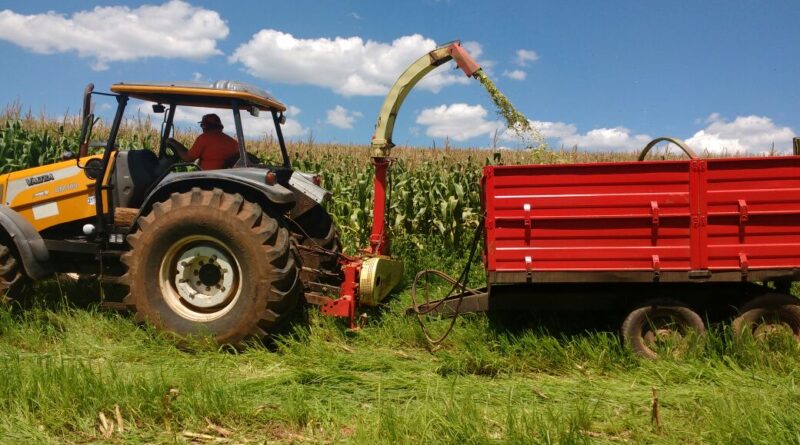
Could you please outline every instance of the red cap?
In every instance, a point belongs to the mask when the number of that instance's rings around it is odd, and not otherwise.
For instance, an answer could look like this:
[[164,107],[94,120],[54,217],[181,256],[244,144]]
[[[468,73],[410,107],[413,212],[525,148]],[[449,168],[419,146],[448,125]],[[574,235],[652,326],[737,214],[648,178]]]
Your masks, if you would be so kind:
[[199,124],[204,125],[208,127],[224,128],[220,118],[217,114],[205,114],[202,118]]

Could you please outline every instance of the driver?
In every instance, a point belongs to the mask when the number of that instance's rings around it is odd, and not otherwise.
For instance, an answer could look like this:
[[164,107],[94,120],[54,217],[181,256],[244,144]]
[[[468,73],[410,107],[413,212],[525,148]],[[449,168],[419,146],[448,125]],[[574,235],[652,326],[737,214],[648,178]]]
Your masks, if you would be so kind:
[[167,139],[167,143],[184,162],[192,162],[199,159],[200,169],[205,170],[222,169],[226,159],[239,155],[239,146],[237,140],[223,133],[223,126],[218,114],[205,114],[199,123],[203,133],[198,136],[191,148],[187,149],[184,145],[172,138]]

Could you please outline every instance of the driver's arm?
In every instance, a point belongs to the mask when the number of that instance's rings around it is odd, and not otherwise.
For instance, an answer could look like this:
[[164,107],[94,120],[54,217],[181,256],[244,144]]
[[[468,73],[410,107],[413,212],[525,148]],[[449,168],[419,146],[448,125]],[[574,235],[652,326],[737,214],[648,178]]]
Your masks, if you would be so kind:
[[[196,157],[192,157],[189,150],[180,142],[173,138],[168,138],[167,143],[183,161],[188,162],[192,162],[198,158]],[[193,145],[193,149],[195,148]]]

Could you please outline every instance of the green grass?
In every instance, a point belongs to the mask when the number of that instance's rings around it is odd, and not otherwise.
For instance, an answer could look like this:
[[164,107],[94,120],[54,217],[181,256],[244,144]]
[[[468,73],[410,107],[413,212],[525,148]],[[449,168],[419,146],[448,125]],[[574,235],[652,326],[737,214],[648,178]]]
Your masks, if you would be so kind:
[[[478,315],[463,316],[442,348],[431,352],[415,320],[402,313],[410,300],[406,291],[392,298],[383,309],[373,312],[360,332],[348,332],[340,321],[322,317],[311,308],[307,324],[267,345],[254,344],[242,352],[218,349],[201,340],[182,348],[151,330],[135,325],[129,317],[63,303],[84,289],[64,284],[65,299],[52,298],[60,292],[53,283],[42,283],[37,292],[43,299],[29,311],[0,308],[0,443],[191,443],[185,432],[220,436],[206,422],[229,429],[231,443],[411,443],[415,444],[512,443],[730,443],[735,444],[800,443],[797,373],[800,353],[792,341],[762,345],[746,340],[737,342],[720,326],[679,357],[652,361],[639,359],[621,347],[615,333],[601,329],[570,333],[569,329],[548,331],[530,318],[525,323]],[[102,436],[99,413],[112,420],[117,405],[124,420],[125,432]],[[661,430],[654,426],[651,416],[653,387],[659,391]],[[179,391],[174,400],[164,401],[171,389]],[[442,330],[447,321],[437,321],[433,327]]]
[[[765,345],[749,340],[734,341],[724,326],[716,326],[677,357],[654,361],[640,360],[620,345],[614,323],[595,320],[538,319],[529,314],[463,316],[441,348],[431,351],[415,319],[403,314],[410,301],[408,289],[415,270],[434,267],[457,276],[467,256],[465,248],[480,214],[477,181],[483,164],[590,162],[632,159],[632,154],[537,150],[496,154],[487,151],[398,148],[392,211],[393,253],[406,262],[407,272],[400,292],[379,309],[371,310],[362,330],[348,333],[342,321],[323,317],[313,308],[291,334],[238,352],[212,346],[202,339],[182,347],[148,328],[136,325],[129,316],[97,310],[90,302],[98,292],[77,285],[43,282],[35,290],[37,304],[29,310],[0,305],[0,444],[35,443],[208,443],[228,431],[227,443],[502,444],[662,443],[667,444],[800,444],[800,392],[796,384],[800,353],[793,340],[780,338]],[[294,140],[289,147],[298,169],[322,172],[326,186],[337,196],[329,208],[339,224],[349,251],[364,245],[370,224],[371,174],[368,168],[354,170],[353,165],[367,165],[368,146],[319,144]],[[67,149],[74,150],[78,124],[72,118],[56,123],[11,109],[0,118],[0,172],[50,162]],[[152,148],[155,133],[149,122],[131,122],[122,130],[120,144],[124,148]],[[275,140],[248,141],[263,158],[276,154]],[[117,406],[124,423],[124,431],[104,432],[99,415],[115,422]],[[660,428],[652,423],[653,388],[658,391]],[[474,267],[469,279],[476,287],[483,280],[481,267]],[[449,321],[432,321],[432,330],[441,333]]]

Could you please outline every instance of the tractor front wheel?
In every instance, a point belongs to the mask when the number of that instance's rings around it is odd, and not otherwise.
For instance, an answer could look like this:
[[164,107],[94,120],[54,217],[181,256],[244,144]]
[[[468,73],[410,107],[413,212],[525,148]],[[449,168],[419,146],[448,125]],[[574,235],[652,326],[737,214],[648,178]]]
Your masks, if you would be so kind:
[[237,345],[252,337],[262,338],[282,328],[290,314],[297,308],[302,294],[297,253],[290,240],[289,232],[278,219],[267,214],[257,204],[244,200],[241,195],[224,193],[221,189],[205,190],[197,188],[185,193],[173,193],[168,200],[155,204],[149,214],[138,221],[139,230],[127,238],[131,248],[122,258],[129,268],[127,276],[130,292],[124,301],[135,314],[137,321],[151,323],[159,329],[185,337],[195,335],[212,335],[218,343]]
[[25,296],[25,291],[29,286],[30,280],[25,274],[18,259],[10,248],[0,243],[0,302],[7,300],[17,300]]

